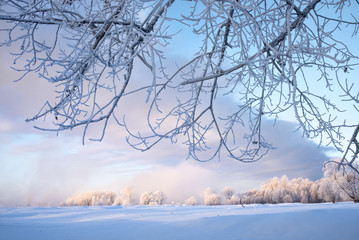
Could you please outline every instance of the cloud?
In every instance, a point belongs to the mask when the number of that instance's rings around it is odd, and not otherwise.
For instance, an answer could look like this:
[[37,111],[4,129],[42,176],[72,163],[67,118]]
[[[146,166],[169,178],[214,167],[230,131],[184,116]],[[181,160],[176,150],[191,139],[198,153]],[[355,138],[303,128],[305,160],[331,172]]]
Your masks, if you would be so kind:
[[[47,203],[57,204],[77,192],[92,190],[109,190],[118,193],[126,185],[133,185],[136,192],[162,190],[167,194],[170,200],[179,201],[200,193],[208,186],[218,191],[229,185],[237,191],[247,190],[259,186],[261,182],[275,176],[287,175],[291,178],[298,177],[320,178],[322,163],[329,158],[325,155],[327,148],[318,148],[316,144],[301,137],[300,133],[293,133],[296,124],[279,120],[274,128],[270,120],[264,121],[264,134],[269,142],[273,143],[278,148],[273,150],[260,161],[248,165],[222,156],[221,161],[215,160],[205,163],[200,163],[191,159],[185,160],[187,156],[187,147],[180,143],[172,144],[168,141],[161,142],[151,150],[144,152],[133,150],[125,141],[127,134],[124,129],[116,126],[114,122],[110,122],[104,140],[100,143],[87,140],[85,146],[81,145],[82,130],[78,129],[58,134],[38,131],[32,128],[32,124],[25,123],[24,119],[35,114],[45,101],[54,97],[53,89],[47,82],[36,78],[13,84],[14,74],[6,67],[7,59],[1,58],[0,70],[5,77],[0,85],[0,205],[17,205]],[[134,132],[146,122],[145,105],[138,104],[139,98],[126,97],[126,102],[118,106],[119,116],[127,113],[126,118]],[[153,78],[140,68],[134,72],[134,78],[150,84]],[[99,136],[100,130],[95,126],[90,129],[89,136]],[[177,100],[172,96],[165,96],[164,102]],[[140,99],[144,101],[146,97],[145,92],[140,92]],[[227,100],[223,111],[231,108]]]
[[30,202],[35,205],[41,203],[48,203],[57,204],[78,192],[92,190],[120,192],[125,185],[133,185],[138,196],[142,191],[151,191],[160,190],[166,193],[169,200],[182,201],[190,196],[194,195],[201,199],[199,195],[205,188],[210,187],[220,192],[225,186],[232,186],[236,192],[259,187],[260,183],[274,176],[280,176],[285,174],[291,178],[298,177],[308,177],[314,180],[321,177],[322,163],[329,158],[325,155],[326,148],[318,148],[314,142],[303,139],[299,133],[293,133],[294,125],[288,122],[278,122],[277,126],[265,128],[265,134],[271,135],[269,140],[276,145],[277,149],[273,150],[260,161],[249,164],[241,163],[224,157],[219,161],[215,160],[205,163],[201,163],[191,159],[185,160],[187,155],[185,146],[181,144],[172,144],[164,142],[147,152],[134,151],[126,144],[122,130],[110,129],[111,134],[100,143],[96,142],[87,142],[85,146],[80,145],[80,136],[69,133],[62,134],[58,137],[33,130],[33,133],[16,134],[7,142],[2,144],[0,149],[2,158],[0,162],[0,204],[24,205]]

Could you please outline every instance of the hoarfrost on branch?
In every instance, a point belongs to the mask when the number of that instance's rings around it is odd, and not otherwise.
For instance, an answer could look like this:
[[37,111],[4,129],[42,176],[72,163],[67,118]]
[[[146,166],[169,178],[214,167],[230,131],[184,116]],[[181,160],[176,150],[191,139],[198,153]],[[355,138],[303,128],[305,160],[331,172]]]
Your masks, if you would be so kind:
[[[57,98],[47,101],[39,112],[26,121],[34,121],[47,118],[42,130],[61,131],[83,126],[83,142],[91,126],[101,126],[101,132],[96,140],[102,140],[109,125],[114,122],[128,130],[127,140],[132,147],[144,151],[151,148],[162,140],[180,141],[188,145],[188,155],[200,161],[210,160],[223,154],[243,162],[257,161],[272,148],[263,135],[263,121],[270,119],[276,119],[287,113],[297,121],[299,130],[307,137],[335,147],[342,151],[344,140],[342,129],[358,127],[358,122],[347,122],[338,103],[341,98],[354,106],[355,111],[349,114],[358,114],[359,104],[358,85],[347,76],[359,65],[358,56],[352,52],[349,43],[356,40],[359,26],[358,17],[359,1],[282,0],[272,1],[244,1],[226,0],[188,1],[162,0],[158,1],[58,0],[0,0],[1,31],[8,36],[0,45],[4,47],[12,45],[17,48],[14,61],[16,70],[24,73],[20,79],[36,74],[56,86]],[[171,46],[177,48],[193,45],[198,49],[176,68],[166,51],[182,28],[191,30],[193,42],[183,42],[183,46]],[[140,105],[146,113],[146,127],[135,130],[126,119],[125,104]],[[141,77],[134,77],[136,69],[148,72]],[[332,99],[331,94],[341,89],[340,97]]]

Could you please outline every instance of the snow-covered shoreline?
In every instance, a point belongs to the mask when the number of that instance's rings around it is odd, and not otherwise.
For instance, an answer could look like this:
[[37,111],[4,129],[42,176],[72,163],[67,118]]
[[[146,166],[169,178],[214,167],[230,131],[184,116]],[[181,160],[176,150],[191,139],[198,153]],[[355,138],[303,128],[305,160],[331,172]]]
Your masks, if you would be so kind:
[[0,208],[0,239],[4,240],[17,239],[114,239],[230,239],[249,239],[253,240],[262,239],[331,239],[350,240],[355,239],[359,234],[357,223],[359,216],[359,204],[346,202],[333,204],[282,204],[272,205],[268,204],[239,206],[228,205],[214,206],[117,206],[85,207],[38,207]]

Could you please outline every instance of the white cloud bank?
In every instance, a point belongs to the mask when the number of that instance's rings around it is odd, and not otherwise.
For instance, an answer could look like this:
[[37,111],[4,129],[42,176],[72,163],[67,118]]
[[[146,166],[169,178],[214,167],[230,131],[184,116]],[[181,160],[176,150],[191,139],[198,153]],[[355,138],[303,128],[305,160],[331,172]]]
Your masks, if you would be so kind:
[[197,162],[191,159],[186,160],[186,149],[182,144],[176,144],[162,143],[152,150],[144,153],[132,150],[125,142],[123,132],[119,129],[115,131],[111,130],[111,135],[100,143],[88,143],[84,146],[80,145],[81,139],[77,134],[62,134],[58,137],[33,130],[23,134],[15,132],[4,131],[0,132],[1,145],[0,150],[0,205],[55,204],[78,192],[94,190],[101,191],[112,191],[119,193],[124,186],[129,185],[133,186],[137,195],[144,191],[151,191],[160,190],[166,193],[169,199],[176,201],[183,201],[192,195],[196,196],[206,188],[210,187],[218,191],[227,185],[231,186],[237,191],[248,190],[258,186],[262,182],[272,177],[286,175],[291,178],[298,177],[307,177],[313,180],[320,178],[322,174],[322,163],[329,158],[324,153],[325,148],[318,148],[313,142],[307,141],[298,134],[292,132],[293,124],[286,122],[280,122],[273,128],[269,128],[271,140],[278,147],[260,161],[249,164],[240,163],[224,157],[219,161],[214,160],[206,163]]
[[[293,133],[295,126],[289,122],[278,122],[274,128],[271,122],[265,122],[264,133],[270,141],[277,147],[261,160],[255,163],[247,164],[240,163],[222,156],[221,162],[214,160],[207,163],[200,163],[191,159],[185,160],[187,155],[185,146],[179,143],[172,145],[167,142],[161,143],[149,152],[136,152],[128,146],[125,140],[126,134],[123,129],[110,125],[103,143],[87,142],[85,146],[81,146],[81,131],[77,130],[70,132],[62,133],[58,136],[52,133],[41,132],[33,129],[32,125],[24,122],[25,118],[31,116],[41,107],[44,101],[53,95],[48,83],[41,80],[28,79],[19,83],[13,83],[15,73],[8,68],[8,59],[0,58],[0,70],[4,78],[0,82],[0,205],[20,205],[46,203],[58,203],[77,192],[93,190],[118,192],[126,185],[133,185],[136,192],[160,190],[166,192],[169,198],[182,201],[208,187],[219,190],[228,185],[239,191],[258,187],[261,182],[275,176],[302,177],[317,179],[321,176],[322,163],[329,158],[324,154],[325,148],[318,148],[315,143],[303,139],[299,133]],[[139,112],[131,112],[133,118],[138,117]],[[8,52],[2,52],[1,56],[6,56]],[[137,71],[136,75],[141,76]]]

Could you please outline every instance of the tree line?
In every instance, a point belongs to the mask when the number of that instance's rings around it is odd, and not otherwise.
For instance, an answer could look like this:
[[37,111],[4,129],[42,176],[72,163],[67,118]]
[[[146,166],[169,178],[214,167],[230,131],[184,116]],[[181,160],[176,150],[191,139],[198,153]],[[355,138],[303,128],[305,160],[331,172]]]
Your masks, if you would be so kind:
[[337,164],[333,162],[329,162],[324,167],[323,172],[323,176],[320,180],[312,181],[307,178],[296,178],[290,179],[285,175],[279,178],[275,177],[263,182],[259,189],[236,193],[232,187],[227,186],[219,193],[210,188],[205,189],[201,194],[202,199],[198,199],[194,196],[190,196],[185,202],[173,202],[168,199],[165,193],[161,191],[147,192],[142,192],[137,200],[135,197],[133,188],[128,186],[124,188],[118,196],[113,192],[109,191],[105,192],[83,192],[67,199],[62,205],[65,206],[87,206],[110,205],[159,205],[168,204],[203,205],[209,206],[214,205],[264,204],[293,203],[316,203],[350,201],[359,202],[359,180],[358,176],[354,171],[348,172],[341,172],[337,171]]

